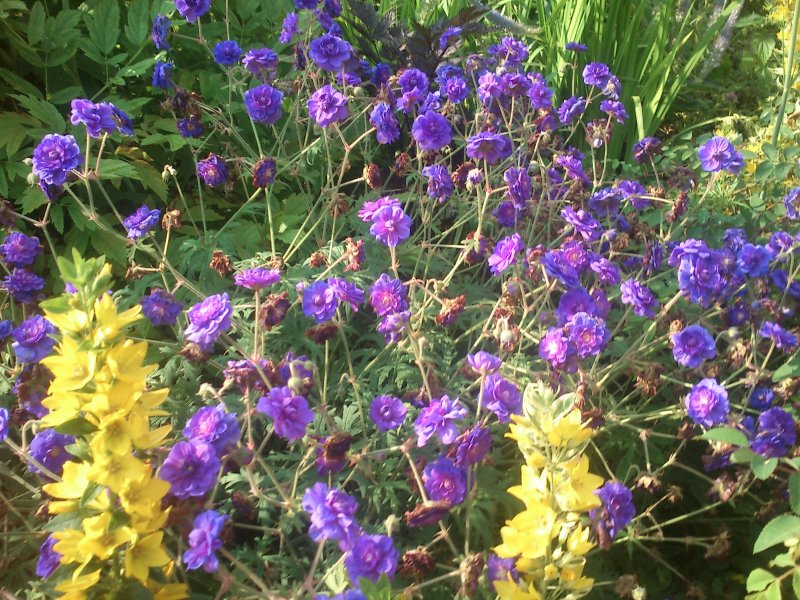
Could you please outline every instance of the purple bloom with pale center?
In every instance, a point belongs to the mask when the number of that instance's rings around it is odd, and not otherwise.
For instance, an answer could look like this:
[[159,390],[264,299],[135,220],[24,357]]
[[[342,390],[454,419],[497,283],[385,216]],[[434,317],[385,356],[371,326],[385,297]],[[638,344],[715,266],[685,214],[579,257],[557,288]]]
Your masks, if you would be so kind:
[[521,237],[517,232],[505,238],[504,238],[497,243],[488,261],[491,273],[496,277],[501,274],[517,261],[517,254],[524,249]]
[[722,424],[727,418],[729,410],[728,394],[725,388],[717,383],[716,379],[707,378],[694,385],[690,393],[686,396],[685,401],[688,416],[697,424],[707,428]]
[[394,247],[405,240],[410,236],[410,229],[412,222],[411,218],[407,216],[399,205],[385,206],[376,211],[372,218],[373,223],[370,229],[370,233],[379,241],[389,247]]
[[377,331],[383,334],[386,343],[395,343],[400,341],[406,326],[410,318],[410,311],[403,311],[388,314],[382,317],[377,327]]
[[64,184],[67,176],[70,171],[79,167],[82,161],[80,149],[74,137],[70,135],[47,134],[34,150],[32,162],[32,170],[39,180],[50,186],[60,186]]
[[316,63],[318,67],[324,70],[334,72],[340,72],[345,64],[351,57],[352,53],[352,49],[349,43],[334,35],[327,33],[311,41],[308,52],[309,57]]
[[173,446],[158,473],[159,478],[171,484],[170,493],[178,498],[186,498],[203,496],[214,487],[221,464],[214,448],[209,444],[195,440],[178,442]]
[[231,66],[238,63],[242,55],[243,50],[235,40],[225,40],[217,43],[213,50],[214,61],[221,66]]
[[207,443],[213,446],[218,455],[222,455],[236,445],[240,436],[240,429],[235,415],[226,411],[223,403],[216,406],[208,406],[198,409],[187,422],[182,433],[184,437],[190,440],[195,440]]
[[62,474],[64,464],[74,457],[66,450],[66,446],[75,443],[75,437],[58,433],[52,429],[43,429],[37,433],[31,441],[28,450],[28,455],[37,463],[29,462],[29,467],[31,471],[49,479],[47,475],[40,469],[38,465],[42,466],[50,472],[58,476]]
[[568,337],[566,336],[561,328],[550,328],[540,340],[538,348],[538,353],[539,357],[548,362],[551,367],[557,369],[566,366],[575,353],[575,348],[571,345]]
[[270,286],[280,281],[280,271],[276,269],[268,269],[263,267],[247,268],[234,276],[235,285],[253,290],[259,290]]
[[42,316],[36,315],[21,323],[12,333],[14,341],[12,347],[19,362],[28,364],[37,363],[51,353],[57,341],[52,337],[57,331],[56,327]]
[[440,457],[434,461],[427,464],[423,470],[422,479],[425,490],[430,500],[448,502],[451,506],[459,504],[464,501],[466,494],[467,479],[464,469],[455,465],[451,459],[444,457]]
[[381,575],[385,574],[392,581],[397,569],[397,565],[400,555],[389,536],[362,534],[356,538],[351,549],[345,555],[344,564],[351,581],[357,583],[361,577],[377,582]]
[[331,319],[334,315],[339,304],[339,300],[334,289],[325,281],[318,281],[306,287],[303,291],[302,308],[304,314],[310,317],[314,317],[317,322],[321,323]]
[[634,143],[632,151],[634,159],[640,163],[646,163],[653,159],[654,156],[661,154],[662,148],[662,143],[657,137],[646,137]]
[[623,103],[617,100],[603,100],[600,105],[600,109],[619,123],[624,124],[629,117],[629,116]]
[[716,357],[716,351],[714,338],[711,335],[704,327],[698,324],[694,324],[685,328],[678,332],[672,334],[671,339],[673,346],[673,355],[677,363],[683,367],[692,368],[696,368],[700,366],[704,360],[711,360]]
[[772,388],[765,386],[760,386],[753,389],[748,400],[751,407],[757,410],[764,410],[771,407],[774,396]]
[[153,87],[156,87],[167,90],[174,86],[171,78],[174,67],[173,63],[169,61],[163,61],[157,60],[155,63],[151,82]]
[[582,209],[575,210],[572,206],[566,206],[561,212],[562,217],[585,241],[596,241],[601,237],[603,229],[601,224],[589,213]]
[[750,277],[764,277],[769,271],[769,265],[773,258],[772,252],[764,246],[748,243],[744,243],[738,253],[737,260],[737,265],[742,273]]
[[332,277],[328,279],[328,283],[334,291],[334,293],[340,302],[348,304],[353,311],[358,312],[360,305],[364,303],[365,299],[364,291],[359,288],[356,284],[337,277]]
[[589,86],[593,86],[602,90],[605,88],[611,76],[611,72],[608,66],[602,63],[593,62],[595,63],[590,63],[585,66],[582,74],[584,83]]
[[420,150],[425,151],[436,151],[441,149],[451,142],[452,138],[452,130],[449,121],[443,116],[436,112],[430,110],[416,117],[412,127],[412,136],[416,142]]
[[271,125],[278,121],[282,115],[282,108],[283,92],[265,83],[248,90],[244,94],[244,101],[247,112],[253,122]]
[[408,294],[406,286],[401,280],[392,278],[386,273],[382,273],[370,288],[370,304],[376,312],[378,316],[385,316],[390,314],[404,311],[408,309]]
[[755,435],[750,442],[750,448],[756,453],[767,458],[785,457],[793,448],[797,439],[795,421],[793,416],[782,408],[775,407],[762,412],[759,416]]
[[246,70],[247,70],[256,77],[263,80],[268,77],[274,77],[277,73],[279,61],[277,53],[269,48],[265,47],[248,50],[242,59],[242,63]]
[[574,345],[578,358],[584,358],[599,354],[609,341],[610,333],[603,319],[585,312],[578,312],[570,317],[565,326],[569,340]]
[[790,219],[796,220],[800,219],[800,187],[795,187],[787,193],[783,200],[786,211],[786,216]]
[[379,395],[374,398],[370,405],[370,416],[373,421],[380,430],[385,431],[398,428],[405,420],[407,413],[407,409],[402,400],[396,397],[387,395]]
[[210,187],[217,187],[225,183],[228,178],[228,170],[224,159],[216,154],[210,153],[206,159],[198,160],[196,168],[196,172],[198,176],[204,183]]
[[622,282],[620,287],[621,293],[621,300],[623,304],[631,305],[634,313],[640,316],[650,318],[654,318],[656,314],[655,309],[659,307],[659,303],[649,288],[634,279],[629,279]]
[[0,246],[0,254],[4,262],[11,267],[24,267],[33,264],[41,252],[41,243],[37,237],[29,236],[17,231],[12,231],[8,233]]
[[309,114],[319,126],[326,127],[335,122],[340,122],[347,118],[348,114],[347,100],[344,95],[330,85],[326,85],[314,92],[307,102]]
[[512,151],[512,144],[508,136],[487,132],[481,132],[472,136],[467,140],[466,151],[467,156],[476,160],[485,160],[489,164],[495,164],[509,157]]
[[277,435],[291,442],[301,438],[305,435],[307,425],[313,421],[313,413],[308,406],[307,400],[303,396],[297,395],[288,387],[273,387],[266,396],[259,398],[256,409],[274,419],[274,429]]
[[735,150],[733,144],[727,139],[721,136],[715,136],[710,139],[698,149],[698,156],[701,162],[701,167],[708,172],[717,172],[723,170],[736,174],[743,168],[743,158],[741,154]]
[[374,201],[365,201],[358,213],[358,216],[362,221],[367,223],[372,222],[375,215],[381,208],[395,206],[400,206],[400,202],[398,198],[387,196],[383,196]]
[[[490,553],[487,562],[487,577],[489,581],[491,590],[496,592],[494,584],[497,581],[506,582],[510,579],[515,582],[519,582],[519,574],[515,566],[516,562],[516,558],[501,558],[494,553]],[[569,50],[570,44],[567,44],[567,49]]]
[[517,386],[504,378],[499,373],[492,373],[484,379],[482,387],[482,398],[484,405],[496,415],[501,423],[509,423],[511,414],[520,414],[522,409],[522,396]]
[[185,18],[188,22],[193,23],[208,12],[211,4],[211,0],[175,0],[175,5],[180,15]]
[[209,573],[215,572],[219,566],[215,552],[222,547],[221,535],[223,527],[228,518],[214,510],[207,510],[200,513],[195,517],[188,541],[189,548],[183,553],[183,561],[188,571],[200,568]]
[[158,225],[161,213],[159,209],[150,209],[144,204],[132,214],[123,220],[122,224],[127,229],[127,237],[132,240],[138,240],[154,229]]
[[479,351],[476,353],[467,355],[466,362],[476,373],[483,376],[498,372],[502,364],[501,359],[485,351]]
[[187,311],[187,317],[189,324],[183,333],[187,340],[196,343],[203,352],[209,352],[220,335],[231,327],[231,318],[233,311],[228,294],[224,293],[210,296]]
[[140,303],[142,307],[142,313],[152,324],[157,326],[164,325],[171,325],[177,322],[177,319],[181,312],[183,307],[181,303],[175,300],[173,295],[162,289],[157,288],[152,290],[150,294],[141,298]]
[[425,446],[429,439],[435,435],[443,445],[450,445],[458,435],[456,422],[464,419],[468,413],[467,408],[456,399],[452,399],[445,395],[439,398],[431,400],[430,404],[421,410],[414,424],[414,428],[418,437],[417,444],[419,448]]
[[309,535],[313,541],[318,542],[325,540],[338,541],[341,551],[346,551],[352,548],[355,539],[361,534],[361,530],[355,518],[355,513],[358,507],[356,500],[351,496],[342,491],[335,488],[329,488],[326,484],[319,482],[305,490],[302,502],[302,509],[309,514],[311,522],[309,530]]

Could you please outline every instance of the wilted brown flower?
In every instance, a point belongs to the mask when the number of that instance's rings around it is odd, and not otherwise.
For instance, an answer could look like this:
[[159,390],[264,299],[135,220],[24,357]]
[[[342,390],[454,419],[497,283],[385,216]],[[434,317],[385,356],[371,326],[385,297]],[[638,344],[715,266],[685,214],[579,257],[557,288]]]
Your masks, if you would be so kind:
[[212,258],[209,266],[221,276],[224,277],[228,275],[233,269],[232,263],[229,257],[221,250],[214,250],[212,254]]

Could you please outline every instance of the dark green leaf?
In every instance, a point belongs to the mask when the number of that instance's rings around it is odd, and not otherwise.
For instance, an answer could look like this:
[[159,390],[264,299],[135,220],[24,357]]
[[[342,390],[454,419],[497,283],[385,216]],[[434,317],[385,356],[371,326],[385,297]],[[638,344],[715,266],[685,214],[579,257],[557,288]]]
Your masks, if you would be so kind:
[[788,361],[779,367],[773,374],[772,378],[774,382],[777,382],[787,378],[796,377],[800,375],[800,358],[794,357],[792,360]]
[[146,39],[150,24],[149,13],[150,0],[134,0],[128,4],[127,23],[125,30],[125,34],[129,41],[135,45],[140,45]]
[[793,515],[785,514],[772,519],[763,529],[759,535],[754,545],[753,553],[757,553],[767,549],[788,539],[796,537],[800,537],[800,517]]
[[790,506],[794,513],[800,515],[800,473],[793,473],[789,478],[788,483],[788,487]]
[[747,446],[748,442],[747,437],[740,431],[731,427],[718,427],[705,432],[700,438],[711,441],[718,441],[733,444],[737,446]]
[[38,120],[50,130],[54,133],[63,133],[66,127],[66,122],[57,108],[52,103],[29,96],[19,94],[15,94],[11,96],[18,100],[21,105],[27,109],[31,116]]
[[118,40],[120,32],[119,21],[120,17],[119,8],[119,3],[115,0],[102,0],[96,4],[94,9],[91,14],[86,16],[86,22],[89,35],[99,51],[106,56],[110,55]]
[[771,458],[767,459],[755,453],[752,458],[751,467],[753,474],[759,479],[763,480],[768,478],[774,471],[778,463],[777,458]]
[[84,418],[76,417],[56,427],[56,431],[63,434],[72,435],[85,435],[97,431],[96,427]]
[[44,33],[46,15],[43,4],[37,1],[30,10],[27,32],[28,43],[32,46],[36,45],[42,40]]

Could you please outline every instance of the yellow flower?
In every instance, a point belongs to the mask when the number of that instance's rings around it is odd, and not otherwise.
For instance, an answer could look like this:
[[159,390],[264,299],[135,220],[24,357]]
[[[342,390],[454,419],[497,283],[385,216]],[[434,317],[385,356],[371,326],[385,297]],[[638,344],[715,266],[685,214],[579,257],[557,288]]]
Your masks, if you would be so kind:
[[594,579],[582,576],[584,562],[582,561],[576,564],[564,566],[561,571],[560,583],[568,589],[578,591],[587,591],[593,588]]
[[83,519],[84,537],[78,543],[78,549],[88,555],[92,555],[105,560],[110,557],[116,548],[130,541],[133,534],[128,527],[121,527],[110,530],[111,515],[108,511],[96,516]]
[[558,447],[572,445],[578,445],[587,441],[591,438],[594,432],[591,428],[582,423],[582,418],[580,410],[574,409],[562,418],[552,421],[545,419],[542,422],[542,429],[546,434],[551,445]]
[[99,345],[103,345],[113,340],[119,336],[121,329],[131,324],[140,318],[141,310],[141,305],[136,305],[132,308],[118,314],[116,306],[111,296],[104,294],[95,304],[94,309],[97,325],[93,338],[95,343]]
[[84,550],[79,545],[85,536],[84,532],[80,530],[70,529],[65,529],[53,533],[53,537],[57,540],[53,548],[62,555],[60,561],[63,565],[75,562],[83,563],[90,558]]
[[522,501],[527,505],[530,503],[539,503],[542,498],[549,495],[548,491],[547,472],[535,469],[530,466],[526,465],[521,468],[521,484],[517,486],[512,486],[507,491]]
[[50,483],[42,486],[44,492],[59,501],[51,501],[47,509],[52,515],[70,511],[77,506],[77,502],[83,495],[89,483],[88,475],[90,468],[89,463],[79,463],[71,461],[64,463],[61,482]]
[[159,530],[164,528],[170,509],[158,512],[149,518],[143,518],[136,515],[131,515],[131,528],[138,534],[144,534]]
[[85,591],[95,585],[100,579],[100,569],[81,575],[76,571],[76,576],[70,579],[59,582],[56,586],[55,590],[64,594],[60,598],[72,600],[82,599],[87,597]]
[[578,526],[572,531],[567,540],[567,549],[571,554],[579,556],[585,555],[590,550],[594,547],[594,543],[590,542],[589,539],[590,532],[589,528],[585,528]]
[[111,374],[114,379],[129,382],[137,382],[144,381],[149,374],[157,367],[154,365],[142,366],[147,350],[147,342],[134,343],[133,341],[127,340],[112,347],[108,352],[105,358]]
[[71,310],[59,313],[45,310],[45,317],[58,328],[62,334],[77,333],[84,331],[88,327],[90,320],[90,316],[83,311],[75,310]]
[[146,536],[141,539],[135,536],[125,555],[125,575],[133,577],[144,583],[147,581],[150,567],[162,567],[170,561],[169,557],[163,549],[161,544],[164,533],[160,531]]
[[169,492],[170,484],[160,479],[152,478],[152,469],[148,469],[146,474],[138,479],[126,480],[120,493],[120,500],[125,512],[131,516],[138,516],[142,518],[149,519],[153,517],[154,513],[161,513],[161,499]]
[[53,372],[54,378],[49,389],[51,396],[54,392],[79,390],[93,379],[96,362],[96,354],[92,352],[80,351],[80,345],[73,338],[63,337],[57,349],[57,353],[42,359],[41,363]]
[[569,485],[563,490],[560,498],[567,510],[576,511],[587,511],[601,504],[599,497],[593,492],[604,483],[603,478],[589,473],[589,459],[585,455],[572,460],[566,465],[569,470]]
[[541,600],[541,596],[534,588],[532,583],[529,585],[527,590],[519,587],[510,577],[507,581],[495,581],[494,584],[498,599],[501,600]]
[[92,438],[91,443],[92,450],[95,455],[101,455],[109,452],[113,454],[122,455],[130,454],[132,450],[132,437],[135,435],[142,435],[142,430],[133,431],[130,421],[126,418],[126,414],[122,411],[117,411],[103,418],[99,423],[99,432]]
[[510,558],[520,556],[533,559],[544,556],[554,535],[554,528],[556,513],[548,506],[538,501],[532,501],[527,504],[526,510],[517,515],[501,528],[502,543],[494,551],[502,558]]
[[51,411],[40,420],[40,424],[44,427],[56,427],[79,416],[84,403],[90,396],[83,394],[72,392],[61,392],[56,394],[52,394],[44,399],[41,404]]
[[141,478],[146,472],[145,464],[131,455],[107,455],[95,457],[95,463],[91,465],[88,475],[90,480],[108,487],[115,493],[120,493],[127,480],[135,480]]
[[153,593],[154,600],[183,600],[189,596],[188,585],[181,583],[172,583],[164,584],[149,579],[146,584],[148,589]]

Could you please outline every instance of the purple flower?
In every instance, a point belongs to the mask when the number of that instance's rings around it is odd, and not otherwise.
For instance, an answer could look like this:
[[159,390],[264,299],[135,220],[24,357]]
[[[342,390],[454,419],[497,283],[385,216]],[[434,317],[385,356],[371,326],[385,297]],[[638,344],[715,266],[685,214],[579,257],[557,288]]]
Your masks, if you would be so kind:
[[493,251],[488,260],[491,273],[496,277],[517,261],[517,254],[525,248],[519,233],[515,233],[497,242]]
[[456,466],[450,458],[440,457],[425,466],[422,477],[424,488],[429,498],[434,501],[447,501],[451,506],[461,503],[465,500],[467,480],[463,468]]
[[550,250],[545,253],[541,260],[541,264],[547,276],[555,279],[562,283],[565,287],[570,288],[580,286],[579,275],[575,268],[569,261],[566,254],[562,251],[558,250]]
[[452,26],[446,28],[439,38],[439,50],[444,51],[447,47],[451,45],[453,40],[457,38],[461,35],[463,31],[461,27]]
[[151,38],[157,50],[169,50],[170,46],[167,37],[171,24],[170,18],[162,14],[158,14],[153,20],[151,32]]
[[485,351],[478,351],[476,354],[467,354],[466,362],[478,375],[485,376],[497,372],[500,368],[502,364],[501,359]]
[[4,340],[12,335],[12,332],[14,328],[13,323],[9,320],[0,320],[0,341]]
[[573,227],[576,233],[580,235],[585,241],[596,241],[601,237],[603,229],[601,224],[589,213],[582,209],[576,210],[571,206],[567,206],[561,211],[561,215],[567,223]]
[[578,312],[570,317],[565,327],[569,340],[574,345],[578,358],[584,358],[599,354],[609,341],[610,333],[603,319],[599,317],[583,312]]
[[591,195],[587,204],[592,211],[600,217],[614,219],[619,212],[621,197],[614,188],[607,187],[600,189]]
[[791,414],[779,407],[773,407],[761,413],[758,418],[758,424],[755,435],[750,442],[750,448],[756,453],[767,458],[784,457],[791,451],[796,442],[796,431],[794,418]]
[[600,109],[621,124],[625,123],[629,116],[622,102],[615,100],[603,100],[600,105]]
[[623,199],[627,199],[636,211],[640,211],[650,206],[650,200],[644,197],[646,190],[640,183],[632,180],[621,180],[615,186],[619,194]]
[[268,77],[274,77],[277,73],[279,61],[277,53],[271,49],[266,47],[253,49],[246,52],[242,60],[242,65],[252,74],[256,77],[263,80]]
[[332,123],[342,121],[348,116],[347,100],[344,95],[329,85],[325,85],[314,93],[307,102],[309,114],[316,122],[320,127],[326,127]]
[[104,133],[113,133],[117,128],[113,118],[112,105],[107,103],[101,103],[97,104],[87,99],[76,99],[71,100],[71,107],[70,122],[74,125],[85,124],[88,135],[95,138],[99,137]]
[[263,267],[247,268],[239,273],[235,274],[234,279],[236,285],[242,287],[253,290],[259,290],[270,286],[280,281],[280,271],[276,269],[268,269]]
[[504,180],[508,187],[505,196],[512,201],[518,207],[523,208],[532,195],[532,179],[525,169],[510,167],[504,173]]
[[656,155],[661,154],[662,148],[662,143],[657,137],[646,137],[634,143],[632,151],[634,159],[638,162],[641,163],[649,162]]
[[521,65],[529,56],[529,52],[527,46],[523,43],[510,36],[502,37],[501,43],[488,47],[488,53],[504,63],[507,67],[513,67]]
[[294,5],[296,10],[312,10],[316,8],[319,3],[319,0],[293,0]]
[[150,294],[141,298],[140,303],[142,307],[142,312],[145,317],[150,320],[152,324],[157,326],[164,325],[171,325],[177,322],[177,319],[182,310],[182,304],[176,301],[173,295],[162,289],[157,288],[152,290]]
[[204,183],[210,187],[217,187],[225,183],[228,178],[228,170],[224,159],[216,154],[210,153],[206,159],[198,160],[196,170],[197,175]]
[[194,114],[192,114],[187,117],[176,120],[176,126],[180,135],[186,138],[196,138],[202,136],[205,130],[202,122],[198,116]]
[[282,114],[282,109],[281,105],[284,93],[265,83],[248,90],[244,94],[244,101],[246,109],[252,121],[269,125],[273,124],[281,118]]
[[655,309],[659,307],[659,303],[649,288],[634,279],[626,279],[620,286],[622,303],[633,307],[634,313],[640,316],[650,318],[654,318],[656,315]]
[[783,200],[786,211],[786,216],[790,219],[796,220],[800,219],[800,187],[795,187],[787,193]]
[[587,45],[577,42],[568,42],[565,46],[566,51],[579,52],[583,52],[587,51],[588,47]]
[[588,86],[593,86],[602,90],[605,88],[611,76],[610,70],[608,66],[602,63],[590,63],[585,66],[582,74],[584,83]]
[[218,561],[215,552],[222,547],[221,534],[228,517],[213,510],[207,510],[198,514],[193,521],[193,527],[189,535],[189,548],[183,553],[183,560],[187,570],[202,568],[209,573],[215,572],[218,568]]
[[354,584],[358,583],[359,578],[365,578],[376,583],[382,574],[386,574],[390,580],[394,578],[399,558],[399,554],[389,536],[362,534],[355,539],[352,547],[345,556],[344,563],[349,577]]
[[451,400],[446,394],[437,399],[432,399],[429,405],[421,410],[414,424],[414,428],[418,437],[417,445],[422,448],[432,436],[436,435],[441,443],[445,445],[451,444],[459,434],[455,423],[465,418],[468,413],[467,408],[456,399]]
[[175,5],[180,15],[188,21],[188,22],[193,23],[208,12],[211,4],[211,0],[175,0]]
[[399,124],[395,115],[390,106],[384,103],[379,103],[374,108],[370,114],[369,121],[376,129],[376,137],[379,144],[388,144],[393,142],[400,138],[400,131]]
[[43,278],[22,268],[15,268],[12,273],[3,279],[1,287],[16,301],[22,303],[30,303],[35,301],[40,298],[45,282]]
[[759,329],[758,333],[761,337],[769,339],[774,343],[776,347],[782,350],[789,351],[794,350],[798,345],[798,337],[794,334],[788,331],[776,323],[769,321],[764,321]]
[[582,115],[586,108],[586,100],[582,97],[577,97],[573,96],[564,100],[557,110],[560,122],[564,125],[570,124]]
[[671,339],[673,346],[673,355],[677,363],[683,367],[696,368],[700,366],[704,360],[710,360],[716,357],[716,351],[714,339],[708,331],[698,323],[687,327],[678,332],[672,334]]
[[559,326],[565,325],[574,314],[582,312],[597,316],[603,316],[593,297],[582,287],[575,287],[562,294],[559,300],[558,306],[553,312]]
[[715,136],[710,139],[698,149],[698,156],[701,162],[701,167],[708,172],[714,172],[725,170],[734,174],[738,173],[743,167],[743,158],[741,154],[737,152],[731,142],[725,138],[720,136]]
[[203,496],[213,488],[216,482],[221,463],[213,447],[209,444],[196,440],[178,441],[171,449],[158,474],[159,478],[171,484],[170,493],[180,499]]
[[685,399],[688,416],[697,424],[707,428],[724,423],[729,411],[728,394],[725,388],[717,383],[716,379],[706,378],[695,385]]
[[774,393],[771,387],[765,386],[760,386],[755,388],[754,388],[749,396],[749,405],[754,409],[762,411],[770,407],[774,397]]
[[636,514],[636,510],[633,504],[631,491],[623,483],[616,481],[608,481],[594,493],[601,499],[602,508],[590,510],[590,517],[596,525],[604,529],[608,537],[612,539],[625,527],[630,523]]
[[492,373],[484,379],[481,392],[483,402],[488,409],[495,413],[501,423],[506,423],[510,421],[510,414],[521,414],[522,406],[522,396],[517,386],[507,380],[497,373]]
[[539,343],[538,352],[539,357],[548,362],[551,367],[555,369],[568,368],[574,363],[575,354],[576,350],[561,328],[550,328],[542,338]]
[[412,220],[407,216],[399,205],[385,206],[377,210],[372,217],[373,224],[370,228],[370,233],[379,241],[389,247],[394,247],[405,240],[409,237]]
[[35,570],[36,575],[42,578],[49,578],[55,571],[60,564],[61,554],[53,549],[58,541],[51,532],[39,548],[40,555]]
[[39,362],[51,353],[56,343],[55,339],[52,337],[57,331],[56,327],[40,315],[35,315],[21,323],[12,333],[14,340],[12,347],[19,362],[30,364]]
[[340,72],[347,61],[351,58],[352,50],[351,45],[339,37],[331,34],[325,34],[311,41],[308,53],[311,59],[316,63],[318,67],[324,70],[334,72]]
[[332,277],[327,280],[328,285],[333,289],[335,295],[339,302],[348,304],[353,311],[358,312],[360,305],[364,303],[365,297],[364,292],[356,284],[337,277]]
[[489,553],[487,563],[487,578],[490,583],[490,588],[494,593],[495,589],[494,582],[499,581],[506,582],[510,579],[516,582],[519,582],[519,574],[515,566],[516,562],[516,558],[501,558],[493,553]]
[[312,422],[314,416],[303,396],[295,395],[291,388],[286,387],[273,387],[266,396],[259,398],[257,405],[257,410],[274,419],[274,429],[277,435],[291,442],[301,438],[305,435],[307,425]]
[[[58,433],[52,429],[45,429],[38,432],[31,441],[28,449],[28,453],[32,459],[52,473],[59,476],[62,474],[64,464],[73,457],[65,448],[75,442],[75,437]],[[43,471],[34,462],[29,462],[29,467],[32,472],[47,477]]]
[[221,66],[231,66],[238,63],[241,58],[243,50],[235,40],[225,40],[217,43],[213,50],[214,61]]
[[512,151],[512,145],[511,141],[507,136],[488,132],[481,132],[472,136],[467,140],[466,151],[467,156],[476,160],[485,160],[489,164],[495,164],[509,157]]
[[382,317],[390,314],[404,311],[408,309],[408,294],[406,286],[401,280],[391,278],[387,273],[382,273],[370,288],[370,304],[378,315]]
[[721,271],[720,254],[708,248],[705,243],[699,240],[688,239],[674,249],[669,258],[670,266],[678,266],[678,280],[679,288],[689,297],[691,301],[707,308],[720,291],[724,281]]
[[443,202],[452,195],[454,188],[454,184],[447,168],[439,164],[424,167],[422,170],[422,175],[428,178],[427,195],[432,198],[438,199],[439,202]]
[[174,86],[171,78],[174,67],[174,63],[157,60],[155,63],[151,82],[153,87],[157,87],[163,89],[169,89]]
[[210,295],[208,298],[190,308],[187,312],[187,317],[189,324],[183,333],[187,340],[196,343],[203,352],[209,352],[220,335],[231,327],[231,318],[233,310],[228,293]]
[[240,429],[235,415],[226,411],[224,405],[220,403],[219,405],[203,407],[196,411],[188,421],[182,433],[186,439],[200,441],[212,445],[217,454],[221,456],[227,451],[236,445],[240,436]]
[[522,216],[521,210],[512,202],[508,201],[503,201],[492,212],[492,214],[496,219],[500,226],[511,228],[516,227]]
[[383,196],[374,201],[365,201],[358,213],[358,216],[362,221],[367,223],[372,222],[375,215],[381,208],[395,206],[399,207],[400,205],[399,199],[388,196]]
[[274,159],[270,158],[262,158],[253,166],[252,177],[253,187],[264,188],[275,182],[276,168],[276,163]]
[[333,317],[339,304],[339,300],[334,289],[325,281],[318,281],[306,287],[303,291],[302,308],[304,314],[309,317],[314,317],[319,324]]
[[742,273],[750,277],[761,277],[766,275],[769,271],[769,266],[773,256],[772,252],[764,246],[744,243],[738,253],[737,264]]
[[0,254],[4,262],[11,267],[22,267],[32,265],[41,252],[41,244],[38,237],[28,236],[17,231],[12,231],[8,233],[0,246]]
[[410,318],[410,311],[402,311],[389,314],[382,317],[377,327],[377,331],[383,334],[386,344],[399,342],[402,337],[406,325]]
[[284,18],[280,34],[279,41],[282,44],[286,44],[290,43],[292,39],[298,32],[298,24],[299,18],[297,14],[293,12],[289,12]]
[[335,488],[330,488],[323,483],[318,482],[305,491],[302,502],[302,508],[309,514],[311,522],[309,530],[309,535],[316,543],[326,539],[339,542],[340,550],[345,551],[351,549],[356,538],[361,534],[361,530],[355,518],[355,513],[358,507],[356,500],[351,496],[342,491]]
[[463,77],[457,76],[451,76],[441,86],[441,90],[446,96],[449,101],[454,104],[458,104],[465,100],[469,95],[469,87]]
[[454,445],[455,449],[455,464],[462,467],[466,467],[480,463],[485,457],[492,444],[492,438],[489,430],[481,426],[477,426],[461,434],[457,439]]
[[44,183],[51,186],[60,186],[64,184],[67,176],[70,171],[79,167],[82,160],[80,149],[74,137],[70,135],[47,134],[34,150],[32,162],[33,173]]
[[381,431],[386,431],[398,428],[405,420],[407,413],[407,409],[401,399],[393,396],[383,395],[379,395],[374,398],[370,406],[370,417],[376,425]]
[[132,214],[123,220],[123,225],[127,231],[127,237],[132,240],[137,240],[143,237],[158,225],[161,213],[159,209],[150,209],[144,204]]
[[5,407],[0,407],[0,441],[2,441],[7,437],[8,433],[9,420],[10,416],[8,411]]
[[452,138],[452,130],[449,121],[443,116],[436,112],[430,110],[416,117],[412,127],[412,136],[416,142],[420,150],[425,151],[436,151],[441,149],[451,142]]

